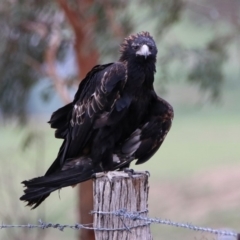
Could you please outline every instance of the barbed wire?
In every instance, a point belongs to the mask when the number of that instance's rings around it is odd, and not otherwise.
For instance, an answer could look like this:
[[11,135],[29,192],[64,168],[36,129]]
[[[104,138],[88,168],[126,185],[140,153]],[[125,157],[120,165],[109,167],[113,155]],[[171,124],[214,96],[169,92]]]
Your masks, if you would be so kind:
[[169,225],[175,227],[185,228],[191,230],[197,231],[206,232],[213,234],[220,235],[237,237],[240,236],[238,233],[229,231],[221,230],[205,227],[197,226],[190,223],[180,223],[178,222],[165,219],[156,218],[142,217],[140,214],[144,212],[146,211],[143,211],[130,213],[132,212],[127,212],[126,209],[120,209],[119,211],[111,212],[96,211],[92,211],[92,213],[97,214],[107,215],[111,214],[118,216],[122,216],[126,218],[128,218],[134,221],[137,220],[141,220],[145,221],[145,224],[150,224],[154,223],[158,224]]
[[[67,224],[51,223],[43,222],[42,220],[38,220],[39,224],[12,225],[3,223],[0,225],[0,229],[15,228],[31,228],[29,229],[38,228],[45,229],[50,228],[54,228],[62,231],[66,228],[77,230],[81,229],[85,229],[99,231],[131,231],[131,229],[141,227],[147,226],[154,223],[157,224],[170,225],[168,226],[183,228],[195,231],[198,231],[213,234],[220,236],[228,236],[235,237],[236,240],[240,240],[240,234],[236,232],[224,230],[214,229],[213,228],[197,226],[193,224],[189,223],[182,223],[170,220],[158,218],[151,218],[142,216],[140,215],[149,211],[145,210],[137,212],[129,212],[125,209],[119,209],[121,210],[111,212],[97,211],[92,211],[91,214],[110,215],[114,215],[121,218],[123,222],[124,227],[120,228],[109,228],[93,227],[93,224],[81,224],[77,223],[72,225]],[[135,220],[143,221],[143,223],[139,223],[128,226],[124,223],[124,218],[131,219],[133,223],[137,221]]]

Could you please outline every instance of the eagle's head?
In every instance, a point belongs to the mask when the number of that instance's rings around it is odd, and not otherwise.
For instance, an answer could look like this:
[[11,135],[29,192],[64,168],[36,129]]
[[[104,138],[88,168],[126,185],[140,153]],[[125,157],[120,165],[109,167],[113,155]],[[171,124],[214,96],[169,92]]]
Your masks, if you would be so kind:
[[120,47],[120,51],[121,55],[120,60],[125,61],[123,60],[135,59],[138,61],[145,62],[151,60],[156,61],[157,52],[157,48],[154,40],[152,36],[147,32],[141,32],[136,34],[135,34],[128,37],[124,39],[124,40]]

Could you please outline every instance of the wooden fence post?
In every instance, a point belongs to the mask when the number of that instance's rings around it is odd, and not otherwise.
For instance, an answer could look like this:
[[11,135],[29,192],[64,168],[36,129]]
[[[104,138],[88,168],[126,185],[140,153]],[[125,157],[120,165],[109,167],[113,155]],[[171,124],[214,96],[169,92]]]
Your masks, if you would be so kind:
[[[146,211],[140,215],[144,217],[147,216],[148,202],[148,179],[149,175],[145,172],[135,172],[133,176],[130,177],[126,172],[111,172],[107,173],[98,173],[93,182],[94,210],[94,228],[106,228],[110,229],[123,228],[139,225],[145,223],[142,221],[129,219],[122,216],[121,217],[110,214],[98,214],[99,211],[108,212],[115,212],[125,208],[127,212],[137,212]],[[152,236],[150,230],[150,225],[135,227],[130,230],[114,231],[101,231],[95,230],[95,239],[98,240],[147,240],[152,240]]]

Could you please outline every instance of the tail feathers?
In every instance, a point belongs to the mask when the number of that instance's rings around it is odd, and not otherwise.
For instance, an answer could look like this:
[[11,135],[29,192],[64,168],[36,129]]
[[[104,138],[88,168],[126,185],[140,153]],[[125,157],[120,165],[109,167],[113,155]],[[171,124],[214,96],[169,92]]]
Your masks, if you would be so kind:
[[27,189],[28,191],[24,190],[25,194],[20,198],[20,200],[28,202],[27,203],[26,207],[27,206],[33,207],[30,209],[34,209],[40,205],[50,194],[52,192],[58,189],[48,188],[39,188],[37,189]]
[[22,182],[26,188],[24,191],[24,195],[19,199],[27,202],[27,206],[31,206],[32,208],[33,209],[40,205],[51,193],[51,192],[55,191],[64,187],[75,185],[81,182],[91,179],[92,174],[101,171],[100,169],[95,169],[88,167],[83,169],[75,168],[57,172],[51,175],[36,178],[26,181]]

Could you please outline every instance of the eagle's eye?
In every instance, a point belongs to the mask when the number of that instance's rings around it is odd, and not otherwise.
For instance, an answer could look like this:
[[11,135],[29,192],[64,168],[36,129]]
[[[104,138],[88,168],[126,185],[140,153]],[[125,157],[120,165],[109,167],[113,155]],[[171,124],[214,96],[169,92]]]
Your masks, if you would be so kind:
[[137,44],[133,44],[132,47],[134,50],[137,50],[141,47]]

